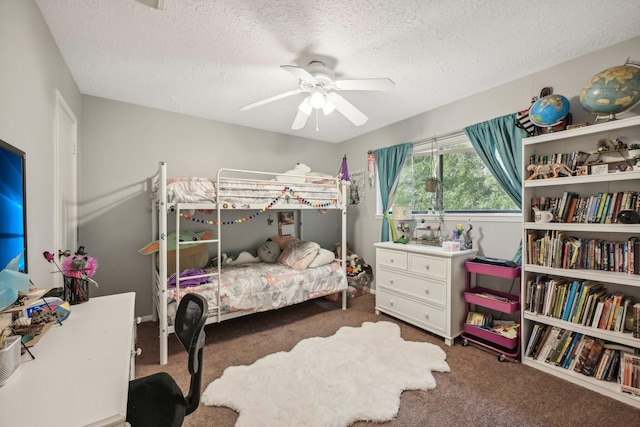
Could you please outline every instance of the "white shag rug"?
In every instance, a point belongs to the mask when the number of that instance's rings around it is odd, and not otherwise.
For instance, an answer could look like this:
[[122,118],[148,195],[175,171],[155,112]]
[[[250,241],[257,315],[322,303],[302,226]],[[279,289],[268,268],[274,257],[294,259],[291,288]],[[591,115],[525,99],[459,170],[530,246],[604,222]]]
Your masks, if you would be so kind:
[[400,327],[393,322],[364,322],[361,327],[342,327],[333,336],[309,338],[300,342],[290,351],[271,354],[248,366],[235,366],[227,368],[221,377],[210,383],[200,399],[205,405],[228,407],[240,413],[236,427],[277,426],[347,426],[359,420],[381,422],[393,419],[397,414],[403,390],[430,390],[437,386],[431,371],[450,372],[445,352],[435,344],[404,341],[400,335]]

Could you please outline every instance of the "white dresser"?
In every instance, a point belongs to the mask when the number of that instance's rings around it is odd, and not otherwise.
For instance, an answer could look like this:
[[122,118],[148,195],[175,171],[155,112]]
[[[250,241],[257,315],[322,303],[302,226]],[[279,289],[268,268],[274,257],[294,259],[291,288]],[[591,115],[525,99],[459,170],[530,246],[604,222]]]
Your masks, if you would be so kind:
[[477,250],[447,252],[438,247],[415,244],[400,244],[388,242],[376,243],[376,274],[375,278],[376,300],[376,314],[382,312],[443,337],[447,345],[452,345],[455,338],[463,332],[465,309],[464,295],[465,285],[465,275],[464,260],[475,257]]

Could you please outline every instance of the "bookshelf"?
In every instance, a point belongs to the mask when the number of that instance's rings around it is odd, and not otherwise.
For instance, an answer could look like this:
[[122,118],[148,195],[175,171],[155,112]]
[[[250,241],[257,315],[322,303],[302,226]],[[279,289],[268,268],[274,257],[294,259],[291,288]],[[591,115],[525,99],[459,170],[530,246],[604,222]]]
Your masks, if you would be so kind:
[[[626,153],[613,152],[604,163],[608,170],[591,173],[591,166],[602,156],[594,155],[585,160],[586,170],[557,178],[544,177],[528,180],[531,172],[527,167],[531,164],[542,164],[541,159],[572,159],[575,153],[594,153],[600,139],[611,141],[619,139],[628,144],[640,143],[640,115],[565,131],[540,135],[523,140],[523,261],[521,275],[521,357],[522,363],[633,406],[640,409],[640,395],[623,391],[615,366],[603,364],[597,380],[595,374],[587,375],[573,369],[578,361],[578,344],[586,337],[605,343],[607,348],[622,348],[640,358],[640,341],[625,326],[626,311],[640,301],[640,281],[638,255],[640,251],[640,224],[618,224],[616,213],[627,208],[640,211],[640,170],[629,168]],[[541,331],[554,328],[559,331],[553,348],[546,354],[535,343],[542,341]],[[533,206],[554,212],[552,223],[534,222]],[[602,302],[602,310],[610,298],[608,315],[605,322],[595,321],[598,303]],[[599,220],[592,212],[598,209],[598,199],[610,199],[608,208],[605,201]],[[573,210],[568,212],[572,199],[576,199]],[[579,214],[580,201],[584,204]]]

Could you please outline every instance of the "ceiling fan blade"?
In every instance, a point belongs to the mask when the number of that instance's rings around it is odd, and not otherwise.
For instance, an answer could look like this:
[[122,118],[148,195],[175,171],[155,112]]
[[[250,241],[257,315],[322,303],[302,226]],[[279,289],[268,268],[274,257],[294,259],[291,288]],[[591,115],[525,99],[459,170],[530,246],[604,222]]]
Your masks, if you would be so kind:
[[325,115],[328,115],[336,109],[336,108],[332,101],[328,98],[327,98],[322,108],[323,111]]
[[358,126],[364,125],[368,119],[364,114],[340,95],[334,92],[330,92],[326,95],[333,103],[338,111],[342,114],[355,125]]
[[282,65],[281,68],[291,73],[300,79],[300,80],[312,82],[317,82],[317,79],[305,69],[301,67],[288,65]]
[[291,127],[291,129],[296,130],[303,129],[306,124],[309,115],[307,114],[303,111],[299,109],[293,123]]
[[244,111],[255,108],[262,105],[284,98],[289,96],[296,95],[302,92],[300,88],[293,90],[277,95],[256,102],[251,104],[246,105],[240,108],[240,111]]
[[393,81],[387,78],[373,78],[371,79],[338,80],[334,81],[336,88],[340,90],[372,90],[383,91],[392,89],[395,85]]

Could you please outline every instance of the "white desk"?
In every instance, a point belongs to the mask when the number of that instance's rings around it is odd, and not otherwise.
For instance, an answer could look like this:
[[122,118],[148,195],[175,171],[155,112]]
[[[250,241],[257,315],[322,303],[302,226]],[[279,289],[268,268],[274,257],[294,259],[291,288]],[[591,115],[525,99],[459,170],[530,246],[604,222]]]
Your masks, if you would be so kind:
[[71,306],[72,312],[62,325],[55,325],[31,350],[36,360],[25,359],[24,355],[20,367],[4,386],[0,387],[0,424],[4,426],[66,426],[125,426],[128,387],[135,327],[134,322],[135,292],[108,296],[92,298],[86,303]]

